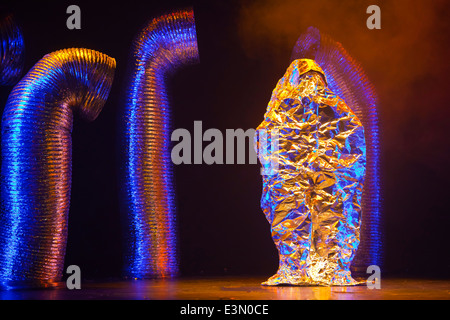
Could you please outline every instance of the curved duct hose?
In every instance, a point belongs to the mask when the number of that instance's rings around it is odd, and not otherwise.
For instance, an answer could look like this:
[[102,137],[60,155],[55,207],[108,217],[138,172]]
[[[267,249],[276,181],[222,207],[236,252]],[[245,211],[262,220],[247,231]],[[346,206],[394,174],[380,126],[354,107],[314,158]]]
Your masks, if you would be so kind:
[[364,127],[366,143],[366,172],[362,202],[361,242],[352,265],[352,271],[356,274],[365,275],[368,265],[377,265],[381,267],[383,250],[382,245],[381,195],[380,170],[380,149],[378,103],[377,95],[373,86],[365,74],[360,64],[352,58],[339,42],[334,41],[330,36],[322,33],[314,27],[309,27],[307,31],[299,37],[292,53],[291,61],[302,58],[314,59],[322,68],[325,72],[330,89],[345,101],[361,121]]
[[121,171],[123,182],[123,202],[125,234],[125,276],[132,278],[158,278],[171,277],[177,274],[178,270],[176,235],[175,199],[171,159],[169,147],[170,141],[170,110],[166,85],[167,77],[181,66],[198,62],[198,53],[194,15],[192,10],[182,10],[153,19],[143,30],[134,41],[130,83],[127,89],[125,107],[122,116],[122,149],[124,166]]
[[54,52],[43,57],[13,89],[8,99],[2,118],[2,161],[0,181],[1,185],[0,248],[0,283],[7,287],[51,286],[61,279],[66,245],[71,183],[71,159],[72,145],[71,136],[74,111],[78,111],[83,118],[92,121],[99,115],[109,94],[114,75],[115,60],[101,53],[92,50],[71,48]]
[[15,22],[12,15],[7,15],[0,18],[0,85],[7,86],[16,84],[22,74],[24,62],[24,42],[22,32],[21,30]]

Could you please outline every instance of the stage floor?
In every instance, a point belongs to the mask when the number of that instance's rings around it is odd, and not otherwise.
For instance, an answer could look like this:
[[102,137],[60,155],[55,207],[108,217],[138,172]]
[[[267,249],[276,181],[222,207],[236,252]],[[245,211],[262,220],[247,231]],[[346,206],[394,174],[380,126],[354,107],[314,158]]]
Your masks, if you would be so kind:
[[277,287],[268,287],[259,285],[265,278],[255,278],[225,277],[218,278],[175,279],[171,280],[146,280],[103,282],[82,282],[81,290],[68,290],[63,282],[59,288],[49,289],[18,290],[0,291],[0,299],[5,300],[9,299],[46,300],[50,299],[61,300],[140,300],[144,299],[157,300],[396,300],[400,299],[405,300],[450,300],[450,280],[387,279],[381,279],[381,289],[369,289],[365,286],[345,287],[293,287],[289,286]]

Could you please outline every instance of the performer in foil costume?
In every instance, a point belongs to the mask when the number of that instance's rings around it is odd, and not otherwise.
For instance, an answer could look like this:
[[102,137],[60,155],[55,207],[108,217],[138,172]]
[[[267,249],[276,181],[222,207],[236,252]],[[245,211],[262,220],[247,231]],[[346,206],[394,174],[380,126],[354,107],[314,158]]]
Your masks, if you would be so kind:
[[[265,115],[265,120],[258,126],[255,144],[260,161],[265,167],[270,162],[275,169],[263,176],[263,192],[261,200],[261,207],[271,226],[272,237],[279,253],[279,268],[276,274],[267,280],[263,285],[354,285],[359,283],[351,277],[350,267],[360,241],[361,202],[366,164],[366,150],[364,132],[361,122],[341,98],[336,95],[328,88],[325,74],[321,68],[313,59],[298,59],[293,61],[274,90]],[[261,138],[275,132],[278,136],[278,146],[270,150],[266,147],[267,141]]]

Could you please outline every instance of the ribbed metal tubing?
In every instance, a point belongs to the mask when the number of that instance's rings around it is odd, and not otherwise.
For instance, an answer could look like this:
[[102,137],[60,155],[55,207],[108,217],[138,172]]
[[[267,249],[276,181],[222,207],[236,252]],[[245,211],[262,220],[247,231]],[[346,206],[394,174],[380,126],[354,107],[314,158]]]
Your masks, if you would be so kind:
[[361,240],[358,251],[352,264],[352,271],[357,275],[366,275],[366,270],[369,265],[382,265],[383,247],[382,208],[380,173],[380,146],[378,104],[378,100],[376,92],[361,66],[344,48],[341,43],[335,41],[329,36],[311,26],[305,33],[300,36],[293,50],[291,60],[307,57],[315,60],[325,72],[330,89],[343,99],[361,121],[364,127],[366,143],[366,172],[362,202]]
[[61,279],[66,246],[71,183],[71,159],[72,145],[71,136],[74,110],[78,112],[85,119],[91,121],[95,119],[102,109],[109,94],[113,79],[116,60],[93,50],[72,48],[53,52],[43,57],[13,89],[8,99],[2,118],[2,161],[0,181],[1,186],[0,245],[0,282],[5,287],[51,286]]
[[134,42],[131,66],[130,82],[127,88],[126,101],[121,119],[123,126],[121,134],[122,138],[123,166],[121,172],[123,176],[123,196],[125,236],[125,276],[132,278],[158,278],[171,277],[177,274],[178,270],[177,252],[175,196],[172,178],[172,167],[169,147],[170,139],[170,109],[166,81],[167,77],[181,66],[196,63],[198,59],[198,50],[193,10],[180,10],[154,19],[143,29]]
[[16,84],[23,72],[24,58],[25,47],[22,32],[21,30],[15,21],[12,15],[7,15],[0,18],[0,85],[12,85]]

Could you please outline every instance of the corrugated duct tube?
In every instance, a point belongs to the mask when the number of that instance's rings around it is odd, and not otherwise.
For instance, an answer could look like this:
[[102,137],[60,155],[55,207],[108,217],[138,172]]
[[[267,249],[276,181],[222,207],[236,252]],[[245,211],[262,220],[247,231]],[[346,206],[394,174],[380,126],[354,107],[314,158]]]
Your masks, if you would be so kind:
[[15,21],[12,15],[8,14],[0,18],[0,85],[4,86],[8,86],[16,84],[23,72],[24,58],[25,47],[22,32],[21,30]]
[[345,49],[342,44],[334,40],[328,35],[322,33],[316,28],[310,27],[298,39],[292,53],[291,61],[301,58],[307,58],[314,59],[322,68],[325,72],[330,89],[343,99],[361,121],[364,127],[366,143],[366,173],[362,201],[361,241],[352,266],[352,271],[355,275],[366,276],[367,267],[371,265],[382,266],[383,248],[382,207],[380,171],[380,139],[378,107],[378,98],[374,87],[365,73],[362,67]]
[[175,197],[173,182],[173,172],[169,148],[170,140],[170,108],[165,79],[181,66],[199,62],[194,15],[192,9],[172,12],[154,19],[143,29],[134,42],[131,65],[130,82],[126,92],[126,101],[121,120],[124,126],[121,133],[122,139],[123,165],[121,172],[123,178],[122,203],[124,208],[125,244],[125,276],[131,278],[162,278],[175,276],[178,272]]
[[36,286],[41,287],[51,286],[61,280],[66,246],[71,184],[71,165],[73,112],[77,111],[84,119],[91,121],[97,117],[105,104],[112,84],[115,68],[115,60],[99,52],[86,49],[71,48],[53,52],[43,57],[14,88],[9,96],[2,118],[2,161],[0,183],[2,199],[0,221],[0,283],[8,288]]

